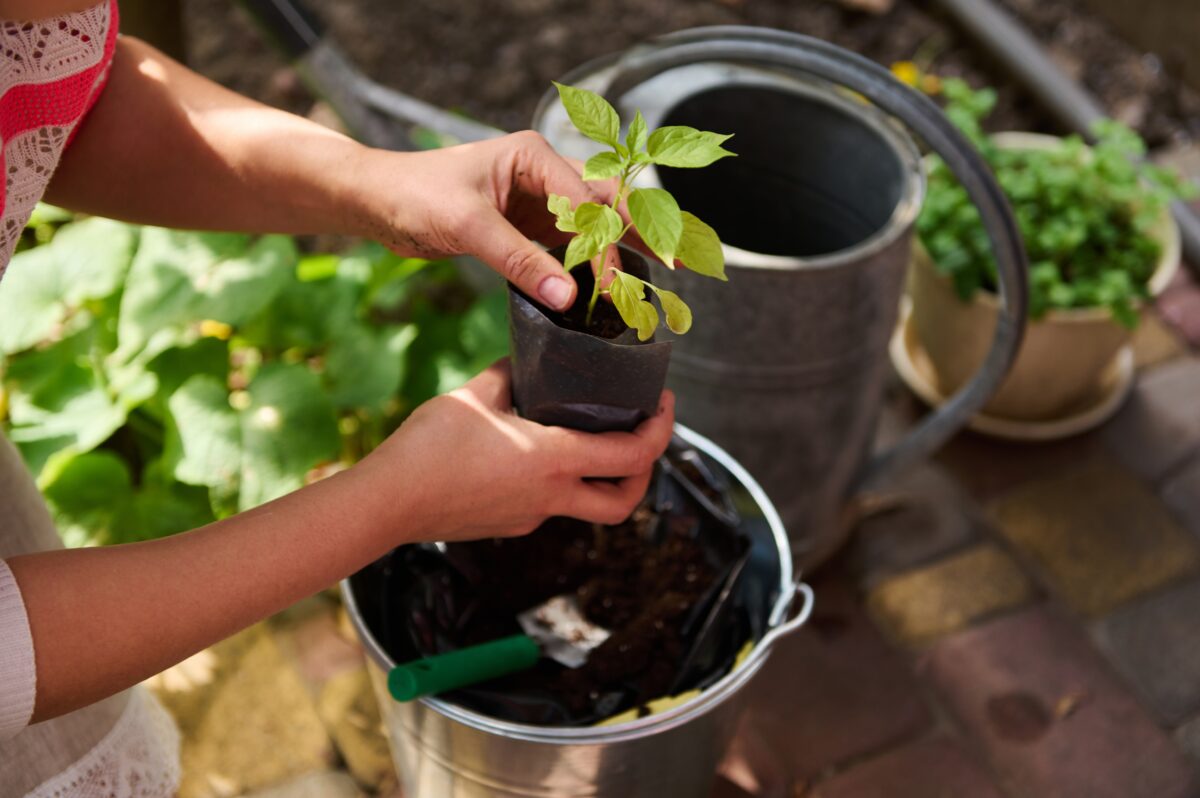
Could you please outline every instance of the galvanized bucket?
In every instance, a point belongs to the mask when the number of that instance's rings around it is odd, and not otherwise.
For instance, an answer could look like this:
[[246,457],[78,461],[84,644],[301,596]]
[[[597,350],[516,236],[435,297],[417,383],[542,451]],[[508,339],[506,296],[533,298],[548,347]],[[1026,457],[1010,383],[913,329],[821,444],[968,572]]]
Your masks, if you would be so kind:
[[[640,108],[651,126],[681,124],[735,135],[728,145],[738,155],[703,170],[647,170],[644,181],[670,189],[682,206],[715,227],[725,243],[728,284],[660,269],[653,280],[679,293],[692,307],[696,321],[691,333],[676,339],[668,382],[678,393],[678,417],[728,450],[763,484],[791,533],[795,559],[807,569],[829,557],[849,532],[838,520],[845,500],[868,481],[934,450],[979,409],[1004,376],[1018,348],[1025,305],[1025,265],[1021,241],[1005,199],[981,159],[929,100],[900,84],[878,65],[816,39],[765,29],[723,27],[680,32],[623,55],[599,59],[572,72],[563,81],[605,94],[627,120]],[[889,452],[869,457],[888,371],[887,344],[895,324],[910,251],[912,228],[922,200],[924,180],[917,148],[895,120],[903,121],[946,159],[977,204],[993,242],[999,270],[1002,313],[989,357],[972,382]],[[535,113],[534,125],[561,153],[585,159],[599,146],[577,134],[552,92]]]
[[390,739],[392,755],[408,798],[494,798],[513,796],[557,798],[706,798],[711,790],[715,769],[727,746],[745,700],[744,688],[761,668],[774,643],[804,624],[812,609],[813,591],[794,574],[786,533],[766,494],[736,461],[710,441],[684,427],[677,427],[677,435],[700,451],[712,468],[727,477],[743,522],[742,530],[752,539],[751,566],[772,575],[758,602],[768,630],[749,654],[733,671],[693,700],[667,711],[619,725],[581,728],[540,727],[499,721],[433,697],[402,704],[389,697],[385,674],[394,664],[365,623],[356,600],[354,576],[340,586],[346,607],[369,658],[369,669]]

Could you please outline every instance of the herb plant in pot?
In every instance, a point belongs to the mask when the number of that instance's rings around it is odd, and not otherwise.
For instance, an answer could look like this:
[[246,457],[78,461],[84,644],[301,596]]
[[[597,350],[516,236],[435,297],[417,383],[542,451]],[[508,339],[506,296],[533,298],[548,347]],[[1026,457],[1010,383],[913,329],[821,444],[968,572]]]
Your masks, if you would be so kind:
[[[730,136],[674,125],[650,131],[640,111],[632,119],[622,142],[620,117],[608,102],[593,92],[555,83],[568,116],[581,133],[609,148],[586,161],[583,177],[587,181],[617,180],[617,190],[610,206],[587,201],[572,208],[569,199],[551,194],[548,204],[558,229],[575,235],[565,247],[552,251],[580,286],[575,303],[562,314],[545,309],[510,284],[509,297],[514,404],[524,416],[535,421],[591,431],[631,430],[654,411],[664,386],[670,353],[670,342],[653,342],[660,315],[649,295],[656,297],[669,328],[678,335],[686,332],[692,324],[691,311],[678,295],[649,282],[649,258],[620,242],[632,230],[667,268],[675,268],[676,260],[695,273],[725,281],[724,259],[719,238],[712,228],[685,210],[664,189],[631,187],[640,172],[652,164],[696,169],[733,154],[721,146]],[[611,247],[617,247],[621,268],[615,268],[607,256]],[[630,221],[626,222],[617,210],[626,202]]]
[[[1164,288],[1179,264],[1179,234],[1168,211],[1169,201],[1187,192],[1186,185],[1164,170],[1140,162],[1145,147],[1136,134],[1112,121],[1096,126],[1096,143],[1089,148],[1078,136],[1062,138],[1029,133],[984,134],[981,123],[995,103],[993,91],[974,91],[960,80],[944,81],[947,113],[984,154],[1014,208],[1030,261],[1030,317],[1021,349],[1007,377],[983,411],[991,416],[1026,422],[1052,421],[1086,410],[1111,391],[1119,368],[1132,368],[1125,351],[1145,303]],[[949,397],[973,374],[985,357],[998,316],[994,264],[977,214],[963,189],[935,156],[928,158],[928,192],[917,226],[920,239],[909,274],[912,329],[933,370],[938,393]]]

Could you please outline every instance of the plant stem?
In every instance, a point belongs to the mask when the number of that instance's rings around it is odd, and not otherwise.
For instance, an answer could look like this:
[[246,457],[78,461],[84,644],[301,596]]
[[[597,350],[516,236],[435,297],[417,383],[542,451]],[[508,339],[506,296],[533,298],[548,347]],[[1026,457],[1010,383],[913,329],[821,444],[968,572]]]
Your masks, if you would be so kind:
[[606,259],[606,250],[599,254],[596,259],[600,264],[597,266],[593,264],[594,282],[592,294],[589,300],[587,312],[585,319],[585,326],[590,326],[592,321],[594,310],[601,292],[601,285]]

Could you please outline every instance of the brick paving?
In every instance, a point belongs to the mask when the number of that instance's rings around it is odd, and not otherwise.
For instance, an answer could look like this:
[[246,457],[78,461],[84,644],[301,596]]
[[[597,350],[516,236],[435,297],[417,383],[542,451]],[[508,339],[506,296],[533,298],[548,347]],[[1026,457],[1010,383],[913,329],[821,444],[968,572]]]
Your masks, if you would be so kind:
[[[1151,798],[1200,797],[1200,413],[1200,337],[1188,335],[1200,312],[1200,291],[1190,279],[1178,283],[1160,305],[1162,318],[1138,335],[1139,385],[1122,411],[1098,431],[1055,443],[1019,446],[963,432],[930,462],[908,471],[872,498],[848,548],[816,576],[817,610],[810,625],[779,648],[750,689],[748,708],[720,770],[712,798]],[[184,730],[185,798],[249,795],[271,798],[400,794],[363,662],[333,596],[326,593],[203,654],[152,680]],[[893,390],[881,435],[894,438],[921,410],[905,393]]]
[[1050,610],[1039,607],[984,624],[937,644],[922,667],[972,741],[981,746],[1010,793],[1031,798],[1066,796],[1097,798],[1188,798],[1197,786],[1190,765],[1168,735],[1111,672],[1078,625]]
[[1114,664],[1126,677],[1161,721],[1169,725],[1177,724],[1200,712],[1200,610],[1200,581],[1190,581],[1121,608],[1097,624],[1095,634],[1097,640]]
[[1001,532],[1038,567],[1054,590],[1074,609],[1089,616],[1105,613],[1131,599],[1195,572],[1200,564],[1200,545],[1180,527],[1161,499],[1124,467],[1104,459],[1083,464],[1074,470],[1018,488],[989,506]]
[[894,577],[878,585],[867,595],[867,605],[878,622],[898,640],[910,644],[919,645],[997,613],[1020,606],[1035,597],[1035,588],[1014,559],[994,544],[983,544],[955,554],[929,566]]

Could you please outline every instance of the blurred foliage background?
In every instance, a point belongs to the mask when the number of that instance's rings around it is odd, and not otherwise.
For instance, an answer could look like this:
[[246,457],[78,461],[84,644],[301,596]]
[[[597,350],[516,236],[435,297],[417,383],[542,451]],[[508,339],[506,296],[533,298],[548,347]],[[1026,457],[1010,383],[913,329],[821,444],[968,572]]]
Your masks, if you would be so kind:
[[186,232],[128,225],[101,218],[77,218],[50,206],[39,206],[4,277],[0,301],[0,420],[35,476],[68,545],[117,543],[166,536],[260,504],[358,460],[388,435],[420,402],[457,386],[508,351],[504,292],[500,284],[480,292],[449,262],[402,258],[375,244],[360,245],[343,254],[303,254],[290,237]]

